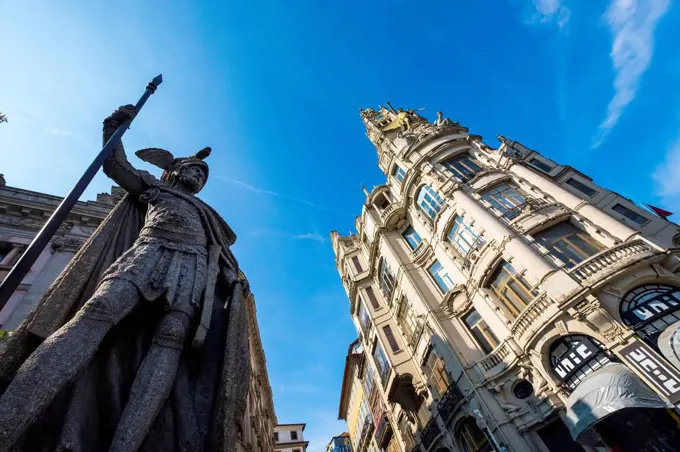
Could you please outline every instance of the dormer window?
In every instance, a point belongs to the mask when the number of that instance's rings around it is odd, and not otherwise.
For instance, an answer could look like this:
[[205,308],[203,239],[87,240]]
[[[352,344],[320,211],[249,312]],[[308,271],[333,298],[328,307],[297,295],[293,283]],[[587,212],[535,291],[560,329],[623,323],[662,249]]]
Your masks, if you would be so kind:
[[437,215],[443,207],[444,202],[438,192],[428,185],[424,185],[420,190],[417,199],[417,204],[421,211],[423,211],[431,220],[435,219]]
[[552,171],[553,167],[547,163],[541,160],[536,158],[532,158],[529,162],[529,164],[535,168],[536,168],[543,172],[548,173]]
[[392,175],[398,182],[402,182],[404,179],[406,173],[405,172],[399,165],[395,165],[393,171],[392,170]]
[[445,167],[463,182],[467,182],[475,176],[481,169],[477,161],[472,158],[468,153],[463,153],[441,163]]

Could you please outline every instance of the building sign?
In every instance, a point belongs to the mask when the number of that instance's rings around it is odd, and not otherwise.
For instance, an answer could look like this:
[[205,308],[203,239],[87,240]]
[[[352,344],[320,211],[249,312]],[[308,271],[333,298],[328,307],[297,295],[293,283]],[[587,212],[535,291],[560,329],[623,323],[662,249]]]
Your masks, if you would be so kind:
[[600,350],[591,340],[584,336],[580,341],[571,343],[568,347],[566,342],[561,347],[557,349],[552,353],[555,360],[553,362],[553,368],[561,381],[563,382],[587,365],[590,360],[597,356]]
[[658,297],[654,297],[639,303],[636,307],[622,312],[622,316],[628,323],[630,325],[634,326],[640,323],[645,323],[655,318],[659,318],[668,313],[678,310],[678,303],[670,297],[666,297],[662,298]]
[[659,393],[665,396],[671,403],[676,404],[680,401],[680,374],[643,343],[639,341],[635,341],[619,351],[620,356],[625,360],[630,367],[645,377],[646,381]]

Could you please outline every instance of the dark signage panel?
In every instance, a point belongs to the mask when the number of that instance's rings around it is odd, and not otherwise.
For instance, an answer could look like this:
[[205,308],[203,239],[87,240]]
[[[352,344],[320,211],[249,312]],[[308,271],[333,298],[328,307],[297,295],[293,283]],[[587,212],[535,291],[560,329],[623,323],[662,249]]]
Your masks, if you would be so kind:
[[680,374],[668,363],[653,352],[642,342],[636,341],[620,350],[620,355],[632,369],[637,370],[640,374],[644,375],[648,382],[660,393],[670,400],[671,403],[676,404],[680,401]]

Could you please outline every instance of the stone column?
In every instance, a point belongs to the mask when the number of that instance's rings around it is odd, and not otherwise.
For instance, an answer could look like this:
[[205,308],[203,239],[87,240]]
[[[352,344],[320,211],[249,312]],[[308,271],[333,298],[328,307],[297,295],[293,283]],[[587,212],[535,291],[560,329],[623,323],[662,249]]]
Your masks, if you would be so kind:
[[24,245],[15,243],[12,244],[12,249],[0,262],[0,266],[8,266],[12,264],[20,253]]

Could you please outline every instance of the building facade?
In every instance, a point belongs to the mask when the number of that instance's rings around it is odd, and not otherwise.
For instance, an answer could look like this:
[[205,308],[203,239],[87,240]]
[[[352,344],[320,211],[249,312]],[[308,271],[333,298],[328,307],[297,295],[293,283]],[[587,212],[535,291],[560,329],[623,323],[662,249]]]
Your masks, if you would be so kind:
[[[462,125],[440,117],[432,124],[414,112],[388,107],[361,111],[369,140],[375,145],[385,184],[366,191],[366,201],[355,223],[356,233],[345,236],[331,232],[337,267],[350,302],[350,311],[360,337],[354,361],[370,409],[373,437],[380,449],[425,451],[603,451],[680,450],[677,410],[672,407],[680,401],[678,322],[680,318],[680,243],[679,226],[654,215],[625,198],[594,183],[588,176],[501,136],[499,148],[490,147]],[[348,426],[356,451],[370,450],[370,442],[355,444],[349,420]],[[346,373],[343,392],[352,387]]]
[[[0,314],[0,328],[7,331],[13,331],[31,310],[44,292],[58,276],[78,250],[95,230],[126,192],[115,186],[109,194],[98,194],[96,201],[78,202],[47,248],[42,253]],[[249,290],[245,298],[249,328],[249,347],[251,367],[251,379],[246,408],[238,440],[239,452],[270,452],[274,450],[274,427],[277,423],[272,394],[256,314],[256,307],[253,295]],[[4,177],[0,176],[0,282],[63,198],[35,192],[14,187],[6,186]]]
[[[90,236],[124,194],[122,189],[114,187],[110,193],[98,194],[96,201],[78,202],[53,238],[50,244],[41,254],[18,288],[0,313],[0,329],[10,331],[15,329],[36,304],[40,297],[62,271],[80,247]],[[4,177],[0,174],[0,280],[1,282],[12,267],[55,209],[62,201],[61,197],[30,191],[15,187],[7,186]]]
[[329,443],[326,448],[326,452],[351,452],[353,451],[351,442],[350,437],[348,432],[345,432],[340,435],[333,437]]
[[279,452],[306,452],[309,442],[304,440],[304,431],[306,424],[303,423],[299,424],[279,424],[274,429],[274,451]]

